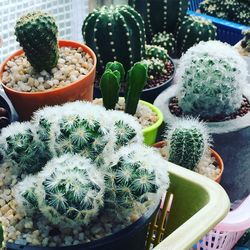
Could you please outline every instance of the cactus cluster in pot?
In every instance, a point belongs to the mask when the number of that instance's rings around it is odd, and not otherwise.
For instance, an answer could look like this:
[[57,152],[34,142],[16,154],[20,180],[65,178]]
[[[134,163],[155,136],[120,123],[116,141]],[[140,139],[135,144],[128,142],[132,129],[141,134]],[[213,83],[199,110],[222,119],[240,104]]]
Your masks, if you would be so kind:
[[[92,227],[99,224],[103,214],[110,219],[110,223],[120,224],[124,226],[130,224],[135,218],[139,218],[151,207],[158,203],[162,194],[167,188],[169,183],[166,162],[155,150],[144,146],[140,126],[133,117],[118,111],[108,111],[100,106],[82,102],[66,103],[62,106],[47,107],[36,112],[33,118],[30,122],[21,123],[17,122],[2,130],[0,138],[2,162],[0,166],[5,175],[2,181],[0,199],[4,199],[6,190],[10,191],[11,199],[6,201],[6,209],[1,209],[1,219],[4,231],[4,243],[11,242],[22,245],[61,246],[80,244],[106,236],[109,232],[90,237]],[[86,231],[90,232],[83,238],[81,234]]]

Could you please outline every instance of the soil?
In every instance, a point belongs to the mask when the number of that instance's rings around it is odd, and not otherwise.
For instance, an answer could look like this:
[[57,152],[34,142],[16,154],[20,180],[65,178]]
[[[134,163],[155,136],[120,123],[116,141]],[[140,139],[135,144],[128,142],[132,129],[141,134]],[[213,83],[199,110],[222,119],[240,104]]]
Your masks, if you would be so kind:
[[[243,96],[243,100],[241,104],[241,108],[237,111],[230,115],[224,116],[222,115],[207,119],[206,118],[202,118],[203,121],[208,122],[219,122],[226,121],[238,118],[238,117],[242,117],[247,114],[250,110],[250,104],[248,100],[244,97]],[[174,97],[170,99],[169,106],[170,112],[174,115],[178,117],[182,117],[184,115],[182,110],[179,106],[177,97]]]

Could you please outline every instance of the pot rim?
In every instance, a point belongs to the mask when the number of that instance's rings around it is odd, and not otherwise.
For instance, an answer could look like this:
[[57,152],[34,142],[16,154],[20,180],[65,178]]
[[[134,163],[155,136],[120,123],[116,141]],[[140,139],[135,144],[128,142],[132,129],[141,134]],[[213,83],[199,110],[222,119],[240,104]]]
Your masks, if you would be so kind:
[[24,92],[18,91],[6,86],[2,81],[2,77],[4,70],[5,67],[8,61],[12,60],[15,56],[19,56],[23,54],[24,54],[23,48],[16,51],[6,58],[0,66],[0,82],[3,88],[8,90],[10,92],[22,95],[33,96],[39,95],[47,93],[56,92],[59,88],[60,90],[70,88],[71,86],[76,84],[80,82],[95,72],[96,68],[97,60],[96,56],[93,50],[85,44],[81,43],[71,40],[58,39],[59,48],[60,47],[74,47],[72,48],[80,47],[82,48],[84,52],[86,52],[90,54],[92,59],[93,59],[93,66],[91,70],[84,77],[65,86],[47,90],[35,92]]

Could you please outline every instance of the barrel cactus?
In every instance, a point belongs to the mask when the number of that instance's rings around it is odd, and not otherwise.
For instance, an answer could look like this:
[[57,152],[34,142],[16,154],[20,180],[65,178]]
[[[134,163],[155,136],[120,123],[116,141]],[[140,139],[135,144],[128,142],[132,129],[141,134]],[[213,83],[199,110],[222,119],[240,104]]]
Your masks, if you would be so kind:
[[146,45],[145,57],[148,59],[154,58],[162,60],[164,62],[166,62],[169,57],[168,56],[168,51],[162,47],[154,45]]
[[146,31],[147,37],[147,42],[151,42],[152,37],[156,34],[160,32],[176,33],[176,29],[185,15],[187,11],[188,5],[188,0],[143,0],[145,1],[137,0],[129,0],[128,2],[130,6],[132,6],[137,11],[141,14],[145,22]]
[[20,44],[23,49],[28,60],[35,70],[39,72],[43,70],[49,71],[56,66],[59,58],[57,38],[58,29],[56,25],[55,21],[53,17],[46,13],[38,12],[34,12],[23,16],[17,21],[15,29],[15,33],[17,40]]
[[99,74],[103,73],[106,64],[111,61],[116,60],[120,62],[124,65],[125,70],[129,70],[133,65],[135,63],[141,60],[145,53],[145,30],[143,21],[140,15],[132,8],[128,6],[112,6],[110,7],[104,6],[100,9],[96,9],[88,15],[83,24],[82,29],[83,37],[87,45],[94,50],[98,58],[99,64],[98,62],[97,70]]
[[240,108],[243,97],[243,88],[247,83],[247,66],[244,60],[235,49],[228,45],[218,41],[210,41],[206,42],[201,42],[197,45],[191,48],[184,54],[180,60],[179,67],[176,77],[177,87],[178,85],[177,96],[179,100],[179,105],[185,114],[195,116],[199,116],[205,119],[209,119],[221,116],[226,116],[232,114]]
[[186,16],[179,27],[177,33],[177,49],[176,47],[177,56],[179,57],[191,47],[197,43],[201,41],[215,40],[217,35],[217,30],[216,26],[212,24],[212,22],[203,18],[195,16]]
[[154,79],[155,77],[160,76],[167,73],[164,61],[161,60],[157,58],[152,58],[150,59],[145,59],[141,62],[144,63],[148,68],[148,75],[150,79]]
[[206,128],[202,123],[195,119],[189,118],[183,118],[178,120],[168,128],[166,135],[167,145],[167,150],[168,160],[173,163],[192,170],[197,166],[205,154],[206,155],[208,153],[210,142],[211,140]]

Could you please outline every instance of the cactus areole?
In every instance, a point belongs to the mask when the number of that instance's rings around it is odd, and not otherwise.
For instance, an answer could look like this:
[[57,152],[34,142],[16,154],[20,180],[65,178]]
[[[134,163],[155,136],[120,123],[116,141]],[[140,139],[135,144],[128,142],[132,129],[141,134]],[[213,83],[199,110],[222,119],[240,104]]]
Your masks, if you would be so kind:
[[109,7],[105,6],[100,9],[96,9],[88,15],[83,24],[82,29],[83,38],[88,46],[94,50],[98,59],[98,63],[97,70],[99,74],[103,73],[106,64],[111,61],[116,60],[120,62],[124,65],[125,70],[129,70],[133,64],[141,60],[145,52],[145,33],[144,24],[141,16],[132,8],[128,6],[113,6]]

